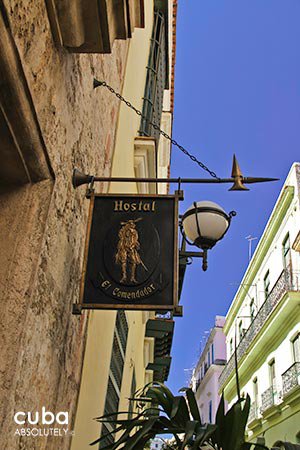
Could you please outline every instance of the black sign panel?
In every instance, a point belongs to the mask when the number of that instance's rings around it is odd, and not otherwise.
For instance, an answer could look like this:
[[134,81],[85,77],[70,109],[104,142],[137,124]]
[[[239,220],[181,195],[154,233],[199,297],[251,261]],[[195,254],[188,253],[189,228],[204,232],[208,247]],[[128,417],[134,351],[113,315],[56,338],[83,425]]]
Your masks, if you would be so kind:
[[83,273],[79,306],[83,308],[100,309],[134,309],[157,310],[171,310],[177,306],[178,256],[178,201],[177,196],[153,195],[97,195],[92,195]]

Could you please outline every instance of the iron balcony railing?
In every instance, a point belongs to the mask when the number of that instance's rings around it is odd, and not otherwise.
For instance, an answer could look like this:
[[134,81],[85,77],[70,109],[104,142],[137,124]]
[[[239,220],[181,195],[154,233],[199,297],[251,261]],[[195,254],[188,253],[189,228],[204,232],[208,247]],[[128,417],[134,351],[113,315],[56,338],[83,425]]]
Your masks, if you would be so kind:
[[[261,307],[242,338],[237,348],[237,360],[239,362],[252,342],[260,331],[268,318],[285,293],[288,291],[299,291],[298,274],[293,273],[288,269],[282,271],[282,272],[269,294],[267,298]],[[227,363],[219,378],[220,385],[222,386],[234,369],[235,364],[234,361],[234,353],[233,353]]]
[[248,419],[248,423],[249,423],[258,418],[259,414],[259,409],[256,401],[252,402],[251,404]]
[[300,386],[300,362],[295,362],[287,371],[282,374],[283,390],[283,396],[285,396],[295,389],[298,386]]
[[199,373],[199,376],[196,381],[196,392],[199,387],[206,374],[211,366],[225,366],[226,362],[226,360],[224,359],[214,359],[209,367],[206,362],[205,367],[203,375],[200,374],[202,373]]
[[270,387],[262,393],[261,397],[262,401],[261,410],[262,413],[271,407],[275,404],[275,394],[273,386]]

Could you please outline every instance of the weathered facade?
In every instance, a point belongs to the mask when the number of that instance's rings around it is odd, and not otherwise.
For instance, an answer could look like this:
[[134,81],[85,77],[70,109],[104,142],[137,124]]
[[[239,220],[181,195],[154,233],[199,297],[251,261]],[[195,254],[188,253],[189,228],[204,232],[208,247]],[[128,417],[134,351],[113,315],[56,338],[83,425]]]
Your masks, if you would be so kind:
[[[128,401],[136,389],[153,380],[165,381],[168,376],[171,360],[170,354],[174,325],[173,320],[157,320],[154,313],[135,311],[127,311],[123,317],[114,311],[93,311],[90,315],[88,336],[84,362],[84,366],[71,450],[88,450],[90,441],[112,430],[105,425],[101,425],[92,418],[118,409],[122,411],[133,410],[136,406]],[[151,2],[145,3],[145,29],[136,31],[130,43],[122,93],[124,97],[150,118],[155,114],[152,108],[146,109],[148,105],[154,105],[157,101],[160,106],[160,114],[155,120],[162,125],[167,132],[171,133],[173,105],[171,101],[172,83],[172,69],[174,38],[172,31],[174,27],[172,2],[170,0],[163,10],[154,8],[155,4]],[[152,129],[144,129],[142,119],[123,103],[120,107],[112,167],[112,175],[118,177],[155,177],[164,170],[166,177],[170,161],[170,145],[152,133]],[[156,193],[158,188],[154,183],[111,183],[107,188],[110,193]],[[122,332],[125,337],[123,347],[118,345],[118,338]],[[149,72],[158,74],[154,84],[149,77]],[[168,68],[163,75],[159,69],[163,63]],[[167,193],[167,186],[164,184],[159,188],[161,193]],[[157,70],[153,71],[155,65]]]
[[[136,33],[145,29],[144,3],[138,1],[120,2],[116,9],[111,2],[102,2],[98,10],[96,2],[89,2],[88,6],[80,0],[61,2],[48,0],[24,1],[0,0],[0,72],[0,152],[1,156],[0,179],[1,262],[0,266],[1,294],[1,381],[0,402],[1,422],[0,447],[10,449],[69,449],[71,442],[71,434],[61,438],[54,436],[43,437],[21,436],[15,433],[17,427],[13,416],[18,411],[41,411],[42,405],[52,412],[69,411],[69,429],[73,430],[81,377],[89,314],[85,312],[80,316],[72,316],[72,305],[78,298],[88,207],[83,190],[74,191],[71,182],[73,168],[78,167],[84,172],[107,176],[111,173],[116,144],[120,106],[119,100],[104,90],[93,91],[93,78],[103,79],[122,93],[131,40]],[[105,323],[113,335],[115,316]],[[105,356],[110,359],[111,347]],[[144,66],[136,70],[146,71]]]

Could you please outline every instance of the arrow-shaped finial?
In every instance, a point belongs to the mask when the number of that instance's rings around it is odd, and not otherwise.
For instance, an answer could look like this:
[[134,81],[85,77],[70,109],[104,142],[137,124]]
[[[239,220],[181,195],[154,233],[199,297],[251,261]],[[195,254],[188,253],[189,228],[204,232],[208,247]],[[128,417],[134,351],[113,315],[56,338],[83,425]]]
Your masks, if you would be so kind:
[[233,186],[228,190],[232,191],[240,191],[249,190],[243,183],[243,178],[244,178],[242,174],[238,163],[236,158],[235,153],[233,157],[233,162],[232,171],[231,175],[234,181],[234,182]]
[[238,176],[241,177],[242,175],[239,165],[236,158],[236,156],[234,153],[233,158],[233,162],[232,171],[231,175],[233,178]]

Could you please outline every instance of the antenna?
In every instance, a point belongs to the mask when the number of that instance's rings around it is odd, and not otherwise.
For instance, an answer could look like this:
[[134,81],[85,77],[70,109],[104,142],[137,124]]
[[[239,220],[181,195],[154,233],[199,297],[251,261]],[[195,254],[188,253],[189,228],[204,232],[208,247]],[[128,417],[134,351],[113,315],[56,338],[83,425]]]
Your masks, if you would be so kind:
[[249,245],[248,250],[248,262],[250,262],[252,255],[252,242],[253,240],[257,240],[257,237],[253,237],[252,235],[248,235],[248,236],[244,238],[247,240],[248,240]]

